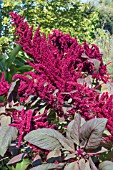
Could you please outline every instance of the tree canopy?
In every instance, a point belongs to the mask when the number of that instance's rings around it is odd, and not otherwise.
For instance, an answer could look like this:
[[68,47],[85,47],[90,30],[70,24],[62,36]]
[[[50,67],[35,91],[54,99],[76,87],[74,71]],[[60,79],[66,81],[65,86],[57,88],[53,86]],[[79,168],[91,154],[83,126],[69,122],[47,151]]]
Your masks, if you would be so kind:
[[90,42],[94,37],[94,33],[96,29],[98,26],[99,21],[98,12],[91,7],[86,4],[81,3],[77,0],[71,1],[73,0],[33,0],[32,2],[29,0],[17,0],[19,1],[12,0],[6,1],[8,0],[3,0],[1,4],[1,14],[0,37],[0,42],[1,46],[0,49],[4,51],[13,39],[14,41],[13,30],[10,26],[10,18],[8,13],[11,11],[15,11],[20,14],[23,15],[28,22],[34,25],[34,31],[38,25],[39,25],[42,32],[46,32],[46,34],[50,33],[53,29],[58,29],[63,32],[65,33],[69,33],[71,36],[79,38],[80,41],[83,41],[85,39]]

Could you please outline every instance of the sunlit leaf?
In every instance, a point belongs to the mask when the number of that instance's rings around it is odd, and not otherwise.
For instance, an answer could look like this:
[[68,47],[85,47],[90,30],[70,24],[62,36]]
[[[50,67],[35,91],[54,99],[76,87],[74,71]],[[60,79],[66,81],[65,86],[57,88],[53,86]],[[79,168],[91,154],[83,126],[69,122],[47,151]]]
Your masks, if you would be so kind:
[[50,150],[58,150],[62,148],[62,146],[66,149],[68,150],[72,150],[70,151],[74,150],[74,146],[71,141],[67,140],[64,136],[57,131],[53,129],[45,128],[40,129],[34,130],[27,134],[24,138],[24,139],[30,143],[39,147],[43,149]]
[[20,161],[23,159],[24,153],[20,153],[22,154],[17,155],[11,159],[9,160],[11,161],[8,161],[7,165],[10,165]]
[[2,114],[6,112],[5,109],[5,105],[4,107],[0,107],[0,114]]
[[61,151],[59,150],[54,150],[48,153],[50,154],[47,155],[47,159],[49,159],[53,157],[57,157],[61,156]]
[[20,80],[15,80],[17,81],[13,82],[9,90],[7,97],[8,102],[9,102],[13,101],[17,99],[17,94],[18,88],[20,84]]
[[6,115],[0,115],[0,124],[2,127],[7,125],[11,123],[11,117]]
[[80,170],[84,170],[86,166],[85,163],[85,159],[83,158],[79,160],[79,166]]
[[13,127],[11,127],[7,125],[7,126],[0,127],[0,155],[3,156],[4,156],[5,152],[7,151],[8,147],[11,143],[11,141],[15,140],[17,136],[17,129]]
[[76,154],[75,153],[69,154],[71,153],[67,154],[67,156],[63,159],[66,160],[71,159],[76,157]]
[[87,162],[85,164],[85,170],[94,170],[90,168],[89,160],[87,160]]
[[113,82],[107,82],[106,84],[108,88],[109,93],[112,94],[113,94]]
[[59,150],[54,150],[50,152],[49,153],[47,156],[47,162],[50,163],[54,163],[56,159],[57,161],[60,160],[61,155],[61,151]]
[[106,129],[105,129],[103,133],[103,135],[104,135],[108,136],[112,134]]
[[77,162],[71,162],[73,163],[69,163],[69,164],[65,166],[64,170],[80,170],[79,165]]
[[51,150],[56,150],[54,149],[58,150],[62,148],[61,144],[60,143],[56,137],[53,130],[51,129],[47,129],[43,128],[45,129],[40,129],[34,130],[27,134],[24,138],[25,140],[32,144],[44,149]]

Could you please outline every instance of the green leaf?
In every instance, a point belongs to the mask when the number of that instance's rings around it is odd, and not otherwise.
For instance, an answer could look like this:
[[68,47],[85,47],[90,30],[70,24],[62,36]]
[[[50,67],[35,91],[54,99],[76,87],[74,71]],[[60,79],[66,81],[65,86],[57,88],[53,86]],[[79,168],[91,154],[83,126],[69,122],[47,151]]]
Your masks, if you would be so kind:
[[49,124],[56,124],[60,121],[58,121],[57,112],[56,114],[55,110],[49,109],[48,114],[47,112],[47,117]]
[[6,69],[5,74],[5,78],[8,82],[9,83],[13,82],[12,81],[12,76],[15,72],[13,70],[13,74],[12,74],[8,71]]
[[63,145],[64,149],[72,151],[74,150],[74,146],[71,141],[70,141],[63,136],[62,134],[57,131],[53,129],[45,128],[40,129],[34,130],[27,134],[24,138],[24,139],[30,143],[39,147],[43,149],[50,150],[58,150],[62,148]]
[[104,161],[109,160],[113,158],[113,150],[110,151],[102,153],[99,154],[99,160]]
[[11,143],[11,141],[15,140],[17,136],[17,132],[18,132],[16,128],[8,126],[7,124],[6,126],[0,127],[0,155],[3,156],[4,156],[5,152],[7,151],[8,147]]
[[0,96],[0,102],[4,102],[5,101],[5,97],[4,96]]
[[16,45],[16,46],[13,50],[9,56],[9,57],[6,62],[7,69],[8,68],[12,65],[12,64],[14,61],[16,57],[16,56],[21,49],[21,45],[17,44]]
[[46,108],[46,106],[43,107],[39,110],[40,114],[43,114]]
[[109,161],[105,161],[99,164],[99,170],[113,170],[113,162]]
[[5,63],[2,61],[0,61],[0,70],[4,72],[6,71]]
[[83,124],[80,130],[80,135],[81,145],[84,146],[86,151],[93,151],[97,149],[100,145],[100,140],[101,142],[103,132],[105,128],[107,121],[107,119],[105,118],[96,118],[92,119]]
[[27,65],[22,65],[24,66],[18,66],[20,67],[15,69],[17,69],[17,72],[21,73],[21,74],[25,72],[30,71],[33,69],[31,66]]
[[35,167],[29,170],[52,170],[57,168],[62,170],[62,169],[64,165],[64,163],[55,164],[53,163],[49,163],[47,164],[43,164]]
[[103,133],[103,135],[107,136],[111,135],[111,134],[106,128]]
[[23,159],[22,162],[17,163],[16,166],[15,170],[26,170],[26,169],[31,162],[29,159]]

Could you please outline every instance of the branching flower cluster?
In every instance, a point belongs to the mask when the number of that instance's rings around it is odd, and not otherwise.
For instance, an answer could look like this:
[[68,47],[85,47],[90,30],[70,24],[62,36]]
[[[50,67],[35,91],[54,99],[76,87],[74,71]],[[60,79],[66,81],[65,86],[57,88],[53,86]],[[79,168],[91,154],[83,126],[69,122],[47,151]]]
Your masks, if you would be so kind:
[[[12,18],[13,26],[15,26],[15,34],[17,37],[16,43],[20,44],[24,52],[28,54],[30,58],[27,62],[33,69],[33,71],[25,72],[23,75],[19,74],[14,75],[13,80],[21,80],[17,91],[19,99],[20,104],[17,101],[16,107],[21,104],[25,106],[21,109],[16,109],[12,112],[8,109],[6,109],[8,115],[11,115],[12,121],[10,125],[19,129],[19,146],[20,146],[24,136],[26,134],[32,130],[45,127],[48,128],[57,128],[56,123],[51,121],[49,117],[51,112],[54,111],[58,119],[63,119],[69,123],[73,119],[76,112],[83,116],[87,120],[95,117],[104,118],[108,118],[107,127],[112,136],[113,134],[113,94],[109,95],[107,91],[101,95],[97,90],[97,87],[101,87],[101,84],[109,82],[109,75],[102,59],[102,55],[99,51],[98,47],[93,43],[90,47],[85,40],[82,45],[78,43],[76,38],[72,38],[69,34],[64,34],[58,30],[53,30],[53,33],[48,35],[48,40],[45,34],[40,34],[40,30],[39,26],[34,34],[33,31],[33,26],[30,27],[27,22],[25,22],[23,17],[20,16],[13,12],[9,12]],[[5,81],[3,75],[0,82],[0,95],[7,96],[11,87],[13,83],[9,84]],[[42,106],[44,110],[42,114],[40,110]],[[10,103],[10,107],[14,107],[12,103]],[[40,103],[42,103],[41,107],[39,109]]]

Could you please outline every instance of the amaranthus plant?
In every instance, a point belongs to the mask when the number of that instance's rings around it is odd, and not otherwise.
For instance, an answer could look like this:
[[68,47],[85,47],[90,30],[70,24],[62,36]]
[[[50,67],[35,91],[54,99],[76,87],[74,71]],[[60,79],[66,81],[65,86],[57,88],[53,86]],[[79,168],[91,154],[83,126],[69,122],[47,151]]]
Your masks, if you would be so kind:
[[[46,128],[39,129],[32,131],[25,136],[25,140],[43,149],[49,150],[53,150],[47,155],[47,163],[32,168],[32,170],[40,169],[61,169],[68,170],[68,169],[72,170],[76,169],[77,170],[98,170],[92,160],[92,157],[101,153],[108,151],[108,150],[103,147],[101,143],[103,132],[105,128],[107,120],[106,118],[95,118],[88,121],[84,123],[83,122],[84,118],[81,122],[81,117],[78,115],[76,115],[74,120],[71,121],[68,125],[65,138],[62,134],[55,130]],[[106,163],[106,161],[99,164],[99,170],[105,170],[113,168],[113,163],[110,162],[109,166],[107,161]],[[56,160],[56,165],[55,163]]]
[[[39,26],[34,34],[33,27],[30,27],[23,17],[11,12],[13,25],[15,26],[15,34],[17,37],[16,43],[21,45],[23,51],[29,55],[29,60],[25,61],[32,67],[32,71],[26,72],[23,74],[14,74],[11,84],[4,80],[4,73],[2,73],[0,84],[0,134],[0,151],[2,166],[3,169],[4,165],[4,160],[8,168],[17,168],[18,170],[19,164],[24,169],[38,165],[46,169],[60,169],[64,168],[73,169],[76,167],[82,170],[85,166],[92,170],[97,170],[95,169],[104,170],[107,162],[100,163],[104,160],[112,161],[113,124],[113,83],[102,60],[102,55],[99,51],[98,47],[94,44],[88,45],[86,41],[81,45],[78,43],[76,38],[71,38],[69,34],[64,34],[58,30],[53,30],[53,33],[46,38],[45,34],[40,34],[40,30]],[[49,162],[50,167],[42,165],[52,157],[56,158]],[[87,121],[82,126],[80,122],[83,118]],[[54,139],[53,143],[48,141],[52,138]],[[110,163],[110,168],[113,166],[111,161]],[[49,153],[51,149],[53,153]],[[100,155],[104,150],[104,154]],[[46,139],[49,134],[50,137]],[[54,153],[55,150],[59,151]],[[106,132],[104,130],[106,126]]]

